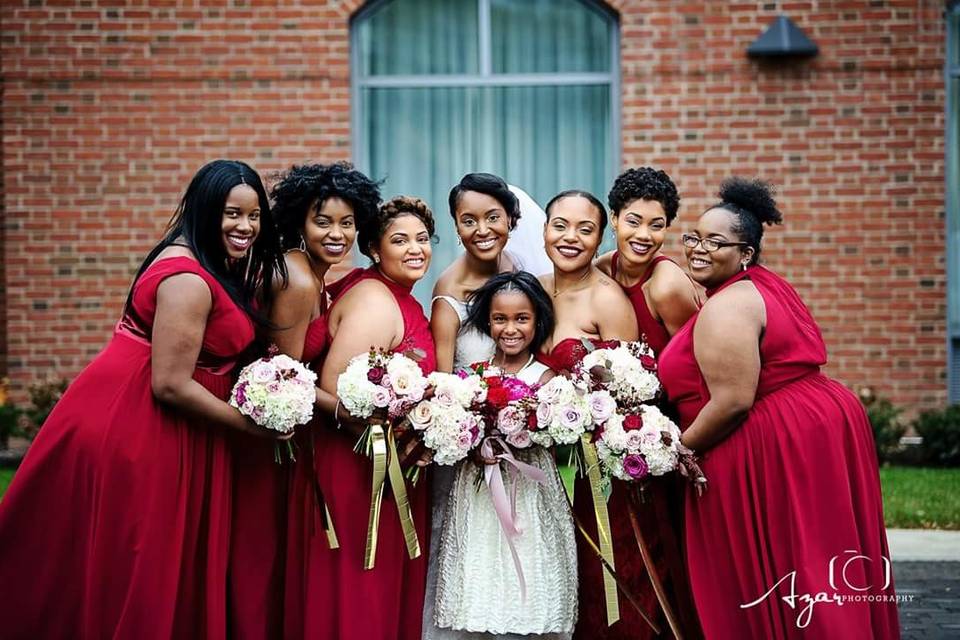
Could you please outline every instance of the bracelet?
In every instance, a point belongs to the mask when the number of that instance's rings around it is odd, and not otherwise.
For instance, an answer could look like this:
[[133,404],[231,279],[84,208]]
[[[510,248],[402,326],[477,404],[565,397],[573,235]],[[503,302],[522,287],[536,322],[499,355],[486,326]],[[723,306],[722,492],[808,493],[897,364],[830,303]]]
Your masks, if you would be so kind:
[[338,398],[335,408],[334,415],[335,423],[338,430],[343,428],[340,419],[339,412],[341,405],[342,400]]

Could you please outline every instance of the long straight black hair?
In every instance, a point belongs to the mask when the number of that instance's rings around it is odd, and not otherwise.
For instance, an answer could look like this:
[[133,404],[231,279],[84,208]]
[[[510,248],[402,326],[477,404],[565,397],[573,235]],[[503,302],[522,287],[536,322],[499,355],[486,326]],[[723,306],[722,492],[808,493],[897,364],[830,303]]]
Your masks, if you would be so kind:
[[[220,283],[235,303],[243,309],[259,324],[268,324],[262,312],[257,310],[259,294],[264,309],[269,308],[272,293],[269,284],[276,275],[286,281],[286,271],[277,230],[272,217],[267,194],[259,175],[247,164],[241,161],[218,159],[203,166],[194,176],[168,225],[166,235],[147,255],[134,278],[125,306],[125,312],[132,312],[133,289],[137,281],[163,250],[172,245],[180,245],[190,249],[202,267]],[[231,190],[242,183],[249,186],[257,193],[260,209],[260,230],[248,253],[248,258],[230,263],[222,237],[222,221],[225,203]]]

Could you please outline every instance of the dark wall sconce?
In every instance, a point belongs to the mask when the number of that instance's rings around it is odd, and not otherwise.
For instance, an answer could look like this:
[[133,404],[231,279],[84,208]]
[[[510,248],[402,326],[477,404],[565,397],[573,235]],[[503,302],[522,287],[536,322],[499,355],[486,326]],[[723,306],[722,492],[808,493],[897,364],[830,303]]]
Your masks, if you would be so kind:
[[763,59],[789,57],[812,57],[818,54],[818,47],[801,29],[786,16],[780,15],[775,18],[766,29],[746,50],[749,57]]

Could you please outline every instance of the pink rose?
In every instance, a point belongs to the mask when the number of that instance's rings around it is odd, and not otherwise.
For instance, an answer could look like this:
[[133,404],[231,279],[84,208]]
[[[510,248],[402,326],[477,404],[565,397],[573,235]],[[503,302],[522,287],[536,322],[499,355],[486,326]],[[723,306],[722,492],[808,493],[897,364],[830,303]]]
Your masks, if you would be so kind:
[[623,464],[624,470],[632,479],[640,479],[644,477],[648,474],[648,466],[642,457],[635,454],[625,456]]

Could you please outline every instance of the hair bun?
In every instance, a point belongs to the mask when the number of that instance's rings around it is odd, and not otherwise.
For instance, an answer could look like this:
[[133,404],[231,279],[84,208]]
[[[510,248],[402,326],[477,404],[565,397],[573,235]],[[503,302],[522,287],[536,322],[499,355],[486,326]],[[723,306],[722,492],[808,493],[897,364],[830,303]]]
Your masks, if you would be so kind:
[[750,214],[761,223],[770,225],[782,223],[782,214],[777,207],[773,194],[773,189],[771,185],[759,179],[750,179],[739,177],[731,177],[722,182],[718,195],[722,202],[730,204]]

